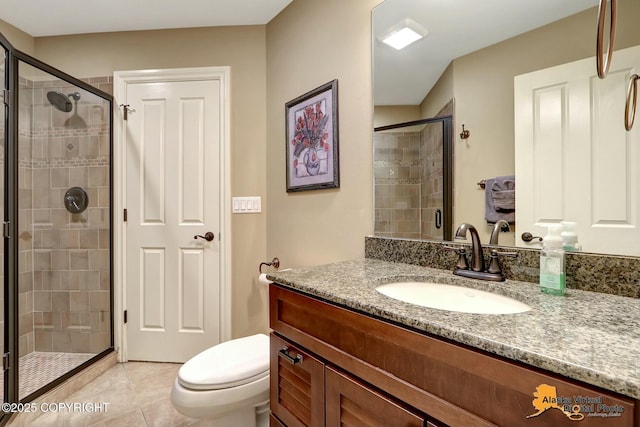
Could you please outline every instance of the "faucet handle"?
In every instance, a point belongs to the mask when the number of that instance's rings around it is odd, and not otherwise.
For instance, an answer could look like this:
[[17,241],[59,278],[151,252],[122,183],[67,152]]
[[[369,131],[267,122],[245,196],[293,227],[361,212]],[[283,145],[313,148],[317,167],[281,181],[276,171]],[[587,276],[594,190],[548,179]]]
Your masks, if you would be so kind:
[[466,249],[463,247],[461,247],[443,246],[443,250],[444,249],[448,251],[455,251],[458,255],[458,259],[456,265],[456,269],[460,269],[464,270],[469,269],[469,268],[466,256]]
[[518,256],[518,252],[507,252],[499,251],[493,248],[490,252],[490,264],[486,272],[493,273],[503,273],[498,262],[498,258],[501,256],[505,256],[514,258]]

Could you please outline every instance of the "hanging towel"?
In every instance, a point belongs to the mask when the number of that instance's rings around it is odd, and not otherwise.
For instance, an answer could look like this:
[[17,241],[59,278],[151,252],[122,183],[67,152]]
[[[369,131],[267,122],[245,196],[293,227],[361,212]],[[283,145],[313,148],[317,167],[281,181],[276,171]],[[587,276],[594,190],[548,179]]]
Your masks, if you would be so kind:
[[[511,224],[515,224],[515,177],[511,176],[503,176],[485,180],[485,219],[489,224],[493,224],[502,219]],[[497,193],[498,204],[501,206],[500,210],[496,209],[494,198],[494,187],[496,188],[495,193]],[[513,209],[505,209],[506,206],[513,206]],[[508,200],[510,195],[513,195],[512,200]]]
[[494,207],[497,212],[506,212],[515,210],[515,176],[504,176],[500,177],[496,177],[491,189],[491,194],[494,203]]

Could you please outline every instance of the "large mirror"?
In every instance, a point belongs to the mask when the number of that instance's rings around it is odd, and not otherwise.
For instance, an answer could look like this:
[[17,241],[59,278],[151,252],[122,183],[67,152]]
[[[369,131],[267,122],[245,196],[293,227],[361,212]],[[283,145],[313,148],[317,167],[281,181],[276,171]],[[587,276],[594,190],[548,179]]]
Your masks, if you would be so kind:
[[[453,119],[453,142],[452,217],[453,229],[462,222],[474,224],[480,233],[483,242],[488,242],[493,227],[485,220],[485,191],[479,184],[489,178],[516,175],[516,163],[514,112],[514,77],[593,57],[593,74],[595,67],[597,0],[487,0],[480,2],[476,0],[385,0],[372,12],[373,28],[372,34],[374,97],[374,127],[382,127],[434,117],[449,109]],[[640,27],[636,24],[640,15],[640,3],[636,0],[618,0],[617,28],[614,51],[640,45]],[[398,51],[382,42],[384,36],[407,24],[426,36]],[[511,232],[501,233],[500,245],[513,246],[524,230],[516,223]],[[624,249],[606,252],[639,255],[632,250]],[[624,95],[616,108],[624,110]],[[584,246],[586,252],[605,252]],[[374,229],[376,235],[389,235]],[[612,67],[617,66],[615,52]],[[463,125],[469,137],[463,137]]]

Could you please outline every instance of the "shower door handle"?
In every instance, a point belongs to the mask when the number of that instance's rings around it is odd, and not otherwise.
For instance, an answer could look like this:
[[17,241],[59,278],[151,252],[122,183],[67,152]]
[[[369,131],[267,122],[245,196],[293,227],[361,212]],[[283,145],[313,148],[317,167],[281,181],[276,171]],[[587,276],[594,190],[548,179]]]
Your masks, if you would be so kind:
[[209,242],[213,240],[215,236],[214,233],[210,232],[207,232],[203,235],[195,235],[194,238],[195,239],[201,238]]
[[435,225],[436,229],[440,229],[442,226],[442,213],[441,209],[436,209],[435,214]]

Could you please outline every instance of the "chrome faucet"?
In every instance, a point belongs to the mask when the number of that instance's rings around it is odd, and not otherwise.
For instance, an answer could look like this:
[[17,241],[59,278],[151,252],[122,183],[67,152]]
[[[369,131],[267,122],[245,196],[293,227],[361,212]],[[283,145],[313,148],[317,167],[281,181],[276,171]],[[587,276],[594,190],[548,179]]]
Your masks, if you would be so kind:
[[[464,248],[460,249],[445,247],[445,249],[455,250],[458,252],[459,258],[453,273],[460,276],[484,280],[495,281],[504,281],[505,278],[498,262],[498,257],[503,256],[516,257],[518,253],[512,252],[499,252],[493,248],[490,253],[490,264],[488,269],[485,269],[485,264],[482,246],[479,235],[476,229],[472,224],[464,223],[457,228],[455,235],[455,239],[466,239],[467,235],[467,230],[471,235],[471,257],[469,262],[470,266],[467,266]],[[497,222],[498,230],[500,226]]]
[[494,245],[498,245],[499,238],[499,234],[501,230],[507,231],[511,231],[510,228],[509,224],[506,220],[502,219],[499,219],[494,225],[491,234],[489,244]]

